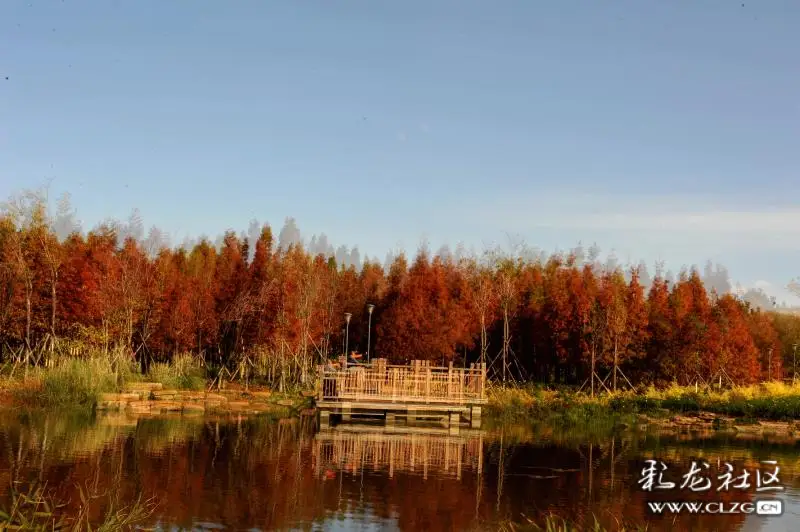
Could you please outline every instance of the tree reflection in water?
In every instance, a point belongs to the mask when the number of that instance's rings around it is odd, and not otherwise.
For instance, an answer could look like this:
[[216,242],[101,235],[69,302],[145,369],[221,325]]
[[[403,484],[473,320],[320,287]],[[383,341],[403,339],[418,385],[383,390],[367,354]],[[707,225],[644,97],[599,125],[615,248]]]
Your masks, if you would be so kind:
[[[233,528],[286,529],[338,522],[376,525],[404,530],[444,530],[497,529],[502,523],[524,523],[553,513],[574,522],[593,522],[595,517],[610,530],[622,523],[649,523],[649,530],[736,530],[743,524],[743,516],[665,516],[657,520],[646,514],[646,500],[656,500],[636,483],[647,458],[663,459],[678,475],[687,471],[690,460],[701,457],[715,465],[717,460],[755,467],[760,460],[776,459],[781,467],[781,480],[795,494],[798,449],[793,442],[746,441],[715,435],[700,437],[589,433],[552,427],[505,427],[454,434],[445,429],[410,427],[341,426],[318,432],[313,417],[230,419],[191,418],[137,419],[111,415],[95,419],[57,415],[32,417],[6,411],[0,417],[0,498],[7,505],[11,483],[46,482],[56,499],[67,502],[62,511],[77,513],[82,505],[77,488],[117,494],[122,501],[154,496],[159,503],[151,521],[184,528],[201,523],[216,523]],[[753,492],[691,493],[694,500],[752,500]],[[107,498],[89,500],[89,520],[99,522],[109,507]],[[660,495],[660,500],[676,500],[675,492]]]

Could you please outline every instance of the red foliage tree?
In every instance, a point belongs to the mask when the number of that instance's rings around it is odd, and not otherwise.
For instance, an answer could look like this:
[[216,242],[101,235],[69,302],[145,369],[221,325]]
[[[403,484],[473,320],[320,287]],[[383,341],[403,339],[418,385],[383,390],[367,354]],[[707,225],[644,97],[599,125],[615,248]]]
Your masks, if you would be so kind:
[[748,312],[750,333],[757,352],[757,357],[760,362],[760,373],[755,376],[763,381],[783,379],[783,358],[781,354],[781,343],[774,325],[773,316],[759,309]]
[[[378,264],[367,260],[362,267],[337,265],[333,256],[309,254],[294,236],[276,251],[270,227],[252,227],[248,240],[226,232],[218,250],[204,239],[188,249],[158,249],[133,237],[138,233],[128,226],[128,237],[119,243],[124,228],[109,222],[84,235],[75,232],[60,242],[47,216],[45,202],[35,193],[7,203],[0,215],[0,342],[28,353],[57,337],[70,355],[94,349],[124,348],[139,355],[143,370],[151,359],[168,360],[175,354],[192,350],[210,363],[235,368],[252,367],[273,380],[306,379],[314,365],[342,352],[346,340],[350,349],[404,363],[411,359],[426,359],[437,363],[486,361],[492,375],[579,384],[594,372],[612,376],[610,386],[624,374],[638,383],[751,382],[783,378],[783,365],[800,341],[800,317],[747,309],[729,294],[708,293],[697,271],[685,272],[672,288],[659,273],[645,295],[638,269],[631,269],[629,281],[614,265],[601,266],[593,249],[586,263],[580,248],[567,256],[553,255],[548,260],[490,253],[482,260],[418,254],[410,268],[404,254],[395,258],[386,271]],[[368,305],[375,305],[370,328]],[[352,316],[346,329],[345,312]]]
[[718,378],[717,383],[722,382],[724,377],[730,379],[739,384],[747,384],[757,381],[760,373],[758,351],[748,328],[746,311],[740,302],[730,295],[725,295],[718,299],[716,306],[716,312],[722,346],[715,371]]

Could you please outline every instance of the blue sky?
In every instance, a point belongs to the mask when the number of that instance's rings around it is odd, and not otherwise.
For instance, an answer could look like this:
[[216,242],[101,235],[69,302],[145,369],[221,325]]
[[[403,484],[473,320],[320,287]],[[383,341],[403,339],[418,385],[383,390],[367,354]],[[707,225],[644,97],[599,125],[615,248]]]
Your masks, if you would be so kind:
[[424,236],[434,249],[443,243],[480,247],[512,234],[548,251],[594,242],[624,260],[665,260],[670,268],[713,260],[726,265],[734,279],[785,296],[781,286],[800,272],[800,209],[797,204],[800,157],[800,70],[798,64],[800,4],[788,1],[557,1],[236,1],[5,1],[0,3],[0,197],[49,182],[52,196],[67,190],[87,228],[108,217],[124,219],[135,206],[148,225],[157,225],[179,242],[185,235],[218,234],[229,227],[242,231],[253,217],[280,228],[286,215],[295,217],[304,235],[325,232],[334,244],[357,244],[362,254],[381,256],[397,246],[413,251]]

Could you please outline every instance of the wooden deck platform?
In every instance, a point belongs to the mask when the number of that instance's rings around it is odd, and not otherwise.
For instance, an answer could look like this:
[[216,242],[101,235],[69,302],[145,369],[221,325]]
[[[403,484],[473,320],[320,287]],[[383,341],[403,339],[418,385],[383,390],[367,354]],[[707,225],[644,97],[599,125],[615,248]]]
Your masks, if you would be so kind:
[[390,426],[398,415],[409,420],[434,418],[445,419],[449,425],[458,425],[465,421],[474,427],[479,427],[481,422],[481,408],[487,401],[485,393],[486,370],[485,365],[471,364],[469,368],[433,367],[423,361],[414,361],[408,366],[388,366],[385,360],[377,359],[369,365],[347,366],[343,360],[340,368],[319,366],[316,404],[320,417],[321,426],[327,425],[332,415],[343,421],[349,421],[355,416],[383,417]]

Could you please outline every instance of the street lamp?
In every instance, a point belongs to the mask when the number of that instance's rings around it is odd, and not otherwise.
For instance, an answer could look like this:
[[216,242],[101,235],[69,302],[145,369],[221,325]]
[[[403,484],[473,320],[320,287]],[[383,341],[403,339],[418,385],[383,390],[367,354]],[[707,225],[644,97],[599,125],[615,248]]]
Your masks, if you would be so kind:
[[367,363],[370,364],[370,354],[371,332],[371,318],[375,305],[373,304],[367,304],[368,316],[368,333],[367,356]]
[[771,370],[772,354],[773,350],[771,347],[769,350],[768,373],[768,378],[770,382],[772,381],[771,376]]
[[345,357],[349,356],[348,355],[349,343],[349,325],[352,315],[351,313],[345,313],[344,315],[346,322],[345,348]]

